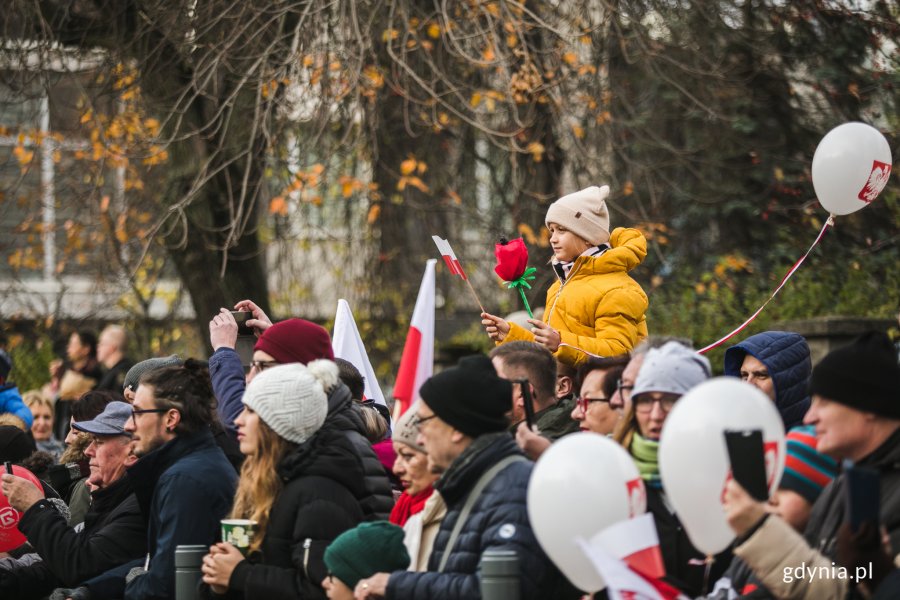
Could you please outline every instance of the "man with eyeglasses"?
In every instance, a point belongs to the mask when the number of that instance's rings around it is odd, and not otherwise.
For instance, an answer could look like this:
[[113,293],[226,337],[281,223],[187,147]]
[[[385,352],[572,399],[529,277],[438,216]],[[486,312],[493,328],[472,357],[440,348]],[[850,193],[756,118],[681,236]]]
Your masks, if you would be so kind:
[[13,507],[23,512],[19,527],[42,560],[10,571],[0,571],[0,596],[25,600],[44,597],[57,587],[73,588],[88,579],[143,555],[146,549],[146,527],[130,480],[126,475],[126,468],[134,464],[136,458],[131,452],[131,436],[125,429],[125,424],[132,419],[132,407],[124,402],[112,401],[92,420],[73,423],[73,429],[91,435],[92,441],[84,452],[90,461],[91,506],[86,516],[83,527],[69,527],[64,518],[32,484],[24,479],[8,475],[3,475],[3,490]]
[[490,359],[480,355],[462,358],[457,366],[447,369],[427,380],[420,389],[421,401],[417,403],[419,441],[427,451],[429,470],[442,475],[434,486],[447,503],[447,513],[436,536],[426,572],[397,571],[377,573],[358,582],[354,590],[356,599],[384,597],[394,599],[440,598],[446,600],[477,598],[480,594],[479,558],[488,550],[507,550],[515,552],[518,558],[521,599],[564,598],[560,591],[563,579],[537,542],[529,522],[526,505],[527,487],[533,464],[523,456],[508,433],[506,414],[509,410],[512,384],[497,375]]

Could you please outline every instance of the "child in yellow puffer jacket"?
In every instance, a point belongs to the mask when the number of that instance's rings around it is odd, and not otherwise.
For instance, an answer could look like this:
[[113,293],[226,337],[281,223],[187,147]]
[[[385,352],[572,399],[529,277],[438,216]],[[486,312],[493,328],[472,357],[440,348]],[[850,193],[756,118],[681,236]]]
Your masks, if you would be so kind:
[[531,331],[494,315],[482,313],[482,322],[488,334],[498,345],[512,341],[531,341],[540,343],[552,351],[559,362],[576,367],[586,361],[590,355],[611,356],[627,353],[648,334],[645,315],[649,302],[643,288],[627,273],[642,262],[647,252],[646,238],[636,229],[618,228],[609,234],[609,215],[606,203],[610,188],[593,186],[558,199],[549,207],[545,221],[551,235],[550,242],[554,255],[552,265],[558,277],[548,290],[544,320],[530,319]]

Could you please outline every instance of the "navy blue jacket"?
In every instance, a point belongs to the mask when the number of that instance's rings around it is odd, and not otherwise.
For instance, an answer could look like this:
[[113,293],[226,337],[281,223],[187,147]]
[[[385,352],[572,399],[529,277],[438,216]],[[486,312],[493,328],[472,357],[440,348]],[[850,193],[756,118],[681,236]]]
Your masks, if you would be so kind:
[[4,384],[0,386],[0,414],[5,413],[10,413],[18,417],[23,420],[29,429],[33,423],[33,416],[29,408],[25,405],[17,388],[14,384]]
[[212,545],[219,537],[220,521],[231,508],[237,482],[237,475],[208,429],[194,434],[180,436],[141,458],[128,472],[141,510],[148,524],[147,536],[150,559],[148,572],[125,585],[124,577],[132,567],[143,566],[143,560],[130,563],[87,582],[95,598],[123,598],[128,600],[174,599],[174,553],[177,545]]
[[800,424],[810,405],[807,389],[811,368],[810,352],[806,340],[799,334],[781,331],[768,331],[757,334],[726,350],[724,361],[725,375],[739,377],[741,366],[746,355],[750,354],[765,365],[773,382],[776,395],[776,407],[781,415],[786,430]]
[[[436,536],[427,572],[397,571],[389,576],[386,596],[387,600],[428,598],[432,600],[480,599],[480,560],[483,553],[490,549],[515,551],[519,558],[521,598],[526,599],[558,598],[561,576],[537,542],[528,518],[526,503],[528,483],[533,467],[530,461],[515,462],[505,467],[485,488],[475,504],[452,549],[446,548],[451,533],[469,493],[481,475],[497,462],[520,451],[507,432],[479,437],[454,461],[435,486],[447,503],[448,511]],[[443,572],[436,572],[443,555],[448,550],[451,554]]]
[[[387,520],[394,503],[390,482],[380,461],[365,436],[365,426],[347,386],[340,383],[329,393],[327,421],[343,432],[361,459],[365,472],[364,489],[358,497],[367,520]],[[233,349],[223,347],[218,349],[209,359],[209,368],[214,392],[218,401],[218,412],[223,425],[232,436],[236,435],[234,421],[243,409],[242,399],[246,385],[241,360]]]
[[235,350],[227,347],[221,347],[215,351],[209,359],[209,371],[213,388],[218,404],[218,412],[220,420],[228,432],[235,436],[236,432],[234,421],[243,410],[242,398],[246,387],[245,376],[240,358]]

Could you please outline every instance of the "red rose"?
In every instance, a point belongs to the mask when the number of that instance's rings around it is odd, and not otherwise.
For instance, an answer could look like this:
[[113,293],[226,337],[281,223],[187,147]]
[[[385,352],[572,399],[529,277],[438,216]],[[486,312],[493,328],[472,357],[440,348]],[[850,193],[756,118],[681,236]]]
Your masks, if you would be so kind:
[[497,262],[495,269],[496,274],[503,280],[507,282],[511,282],[522,276],[526,269],[528,260],[528,250],[522,238],[518,238],[508,242],[502,241],[499,243],[495,244],[495,255]]

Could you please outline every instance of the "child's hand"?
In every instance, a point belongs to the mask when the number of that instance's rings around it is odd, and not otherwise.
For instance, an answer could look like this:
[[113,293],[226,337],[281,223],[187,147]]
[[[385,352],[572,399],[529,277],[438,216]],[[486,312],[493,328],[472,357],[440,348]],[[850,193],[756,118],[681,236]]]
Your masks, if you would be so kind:
[[496,342],[502,341],[510,331],[510,326],[507,321],[499,317],[486,313],[481,313],[482,323],[487,333],[492,340]]
[[561,342],[561,337],[558,331],[554,329],[548,324],[536,319],[528,319],[528,323],[533,325],[532,331],[535,337],[535,341],[544,346],[553,353],[557,351]]

